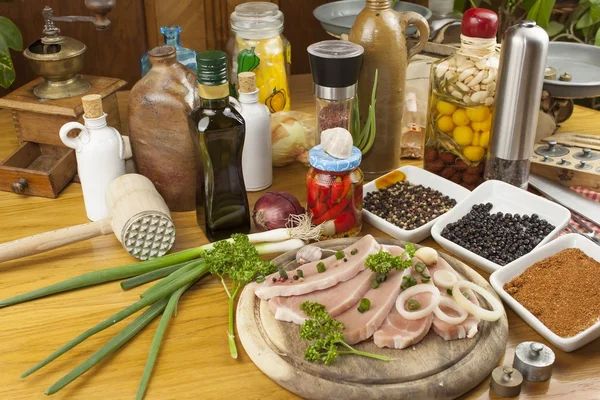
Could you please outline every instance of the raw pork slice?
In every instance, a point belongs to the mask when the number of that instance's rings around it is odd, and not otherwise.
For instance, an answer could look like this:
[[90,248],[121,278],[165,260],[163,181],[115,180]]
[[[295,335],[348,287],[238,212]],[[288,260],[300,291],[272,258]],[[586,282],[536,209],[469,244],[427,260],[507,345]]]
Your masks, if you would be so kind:
[[403,273],[399,271],[393,271],[388,274],[387,280],[379,284],[378,288],[369,290],[363,297],[370,300],[371,305],[369,310],[361,313],[357,310],[359,302],[355,303],[350,309],[339,315],[336,319],[345,324],[344,335],[345,340],[349,345],[354,344],[364,340],[372,336],[375,331],[381,326],[384,320],[394,306],[400,291]]
[[[470,314],[461,324],[452,325],[441,320],[434,315],[432,325],[435,332],[446,341],[454,340],[474,337],[478,330],[478,326],[480,319]],[[432,280],[435,285],[435,280],[433,277],[435,271],[442,269],[449,269],[458,275],[460,279],[464,279],[440,256],[436,265],[428,267],[432,277]],[[466,292],[469,296],[469,300],[474,304],[479,305],[476,294],[472,290],[468,289]],[[458,314],[455,310],[442,306],[441,310],[451,316],[457,316]],[[445,289],[441,288],[440,291],[443,297],[448,295]]]
[[300,309],[300,305],[306,301],[310,301],[317,302],[324,305],[330,316],[335,317],[348,309],[353,305],[361,300],[365,294],[371,287],[371,282],[376,274],[370,270],[366,268],[355,277],[345,282],[340,283],[328,289],[313,292],[298,296],[282,297],[274,297],[269,300],[268,304],[276,319],[281,321],[292,322],[298,324],[303,324],[307,317]]
[[[379,347],[387,347],[397,349],[403,349],[411,345],[419,343],[427,334],[430,330],[433,318],[433,312],[425,317],[417,320],[409,320],[401,316],[394,305],[380,328],[373,334],[374,343]],[[426,293],[419,293],[411,298],[420,302],[421,308],[425,308],[432,301],[432,294]],[[420,273],[411,268],[410,274],[420,283],[422,277]],[[413,266],[419,261],[413,257]],[[429,272],[426,267],[424,274],[429,275]],[[424,283],[430,286],[431,283]]]
[[[341,282],[344,282],[353,278],[360,272],[366,268],[364,263],[367,257],[371,254],[378,253],[381,247],[371,235],[366,235],[352,245],[343,250],[345,255],[344,259],[337,259],[334,255],[323,260],[302,265],[294,270],[288,272],[290,278],[284,281],[279,280],[279,273],[277,272],[266,277],[264,282],[260,284],[254,284],[255,294],[260,298],[265,300],[278,296],[295,296],[329,288]],[[303,271],[303,278],[297,280],[291,279],[298,269]],[[326,268],[325,272],[319,273],[317,269],[317,264],[322,261]],[[354,248],[358,251],[353,256],[351,252]]]

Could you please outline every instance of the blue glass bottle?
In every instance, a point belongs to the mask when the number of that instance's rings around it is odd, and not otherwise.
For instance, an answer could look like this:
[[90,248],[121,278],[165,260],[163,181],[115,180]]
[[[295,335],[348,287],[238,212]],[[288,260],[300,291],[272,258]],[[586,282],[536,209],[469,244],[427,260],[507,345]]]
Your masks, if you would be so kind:
[[[180,26],[164,26],[159,29],[164,36],[164,45],[176,47],[177,61],[197,73],[196,53],[195,51],[181,46],[180,36],[182,29]],[[147,53],[145,53],[141,59],[141,76],[145,76],[152,66]]]

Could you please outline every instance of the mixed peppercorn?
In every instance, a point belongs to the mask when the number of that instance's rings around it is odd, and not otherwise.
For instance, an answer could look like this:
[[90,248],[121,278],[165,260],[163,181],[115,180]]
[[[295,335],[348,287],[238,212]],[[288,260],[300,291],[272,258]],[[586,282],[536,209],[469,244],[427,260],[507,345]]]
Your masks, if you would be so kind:
[[528,253],[536,247],[555,227],[545,220],[540,218],[537,214],[530,215],[523,215],[498,212],[489,213],[494,206],[490,203],[473,205],[470,212],[457,221],[449,224],[442,231],[441,236],[472,252],[477,254],[499,265],[505,265]]
[[366,195],[364,201],[364,208],[370,212],[403,229],[410,230],[418,228],[448,211],[456,205],[456,201],[440,192],[420,185],[415,185],[407,181],[401,181]]

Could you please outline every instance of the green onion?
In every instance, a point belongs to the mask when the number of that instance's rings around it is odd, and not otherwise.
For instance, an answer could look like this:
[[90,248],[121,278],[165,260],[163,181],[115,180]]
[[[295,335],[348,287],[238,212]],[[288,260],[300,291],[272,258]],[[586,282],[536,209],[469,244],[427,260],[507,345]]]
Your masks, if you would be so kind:
[[355,248],[351,250],[350,254],[352,255],[356,255],[358,252],[359,251]]
[[182,263],[163,268],[148,272],[144,274],[132,277],[121,282],[120,285],[123,290],[128,290],[145,284],[167,276],[185,266],[190,262]]
[[415,270],[421,274],[425,271],[426,267],[425,263],[419,262],[414,266]]
[[288,277],[287,271],[281,267],[279,267],[278,270],[280,278],[282,278],[287,279]]
[[420,305],[418,301],[413,299],[411,299],[407,302],[408,310],[413,311],[415,311],[419,309],[420,307]]
[[375,279],[376,279],[378,283],[382,283],[386,281],[387,279],[387,274],[377,274]]
[[[169,299],[154,336],[144,370],[136,396],[136,399],[140,400],[144,397],[150,377],[158,355],[162,341],[164,335],[173,313],[176,309],[181,295],[193,284],[191,283],[180,288],[171,295]],[[160,301],[167,300],[165,298]]]
[[296,272],[296,273],[299,278],[303,278],[303,271],[300,269],[299,268]]
[[371,282],[371,286],[374,290],[375,289],[379,287],[379,283],[377,279],[378,278],[374,278]]
[[322,273],[326,271],[326,268],[324,263],[322,262],[320,262],[316,265],[318,273]]
[[361,313],[363,313],[369,310],[371,305],[370,299],[364,298],[360,300],[359,306],[357,310]]
[[430,277],[426,277],[428,278],[422,278],[421,281],[423,283],[429,283],[430,281]]
[[143,298],[147,296],[151,293],[161,289],[161,288],[165,286],[171,282],[186,274],[195,268],[199,265],[204,263],[203,259],[198,261],[190,262],[185,266],[166,277],[141,293],[140,297]]
[[177,280],[171,282],[160,289],[139,300],[88,330],[79,335],[61,347],[41,361],[25,372],[20,376],[23,378],[35,372],[90,337],[122,320],[162,298],[169,295],[181,287],[199,278],[208,272],[208,266],[204,265],[191,271]]
[[69,384],[74,380],[96,365],[105,358],[115,352],[130,340],[146,326],[164,310],[168,302],[168,298],[163,298],[155,303],[110,340],[91,356],[51,386],[44,394],[51,395],[57,392]]
[[453,295],[452,293],[452,289],[448,288],[446,291],[448,295],[452,296]]
[[258,283],[263,283],[265,281],[265,277],[262,275],[258,275],[257,277],[256,275],[255,282]]
[[414,277],[410,276],[404,276],[402,280],[401,289],[404,290],[405,290],[417,284],[418,283]]
[[345,256],[344,252],[342,251],[337,251],[335,254],[335,258],[338,260],[340,260],[344,258]]
[[464,292],[462,293],[463,295],[466,299],[470,299],[470,297],[468,293]]

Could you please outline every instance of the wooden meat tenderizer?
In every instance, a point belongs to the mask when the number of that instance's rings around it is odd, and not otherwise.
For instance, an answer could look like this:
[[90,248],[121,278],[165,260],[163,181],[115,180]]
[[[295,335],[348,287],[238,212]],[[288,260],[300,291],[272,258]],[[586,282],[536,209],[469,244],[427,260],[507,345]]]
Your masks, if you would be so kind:
[[162,256],[170,250],[175,240],[175,229],[168,207],[149,179],[139,174],[126,174],[117,178],[109,185],[106,195],[106,201],[110,216],[104,219],[89,223],[35,235],[9,242],[0,245],[0,262],[19,258],[43,252],[81,241],[113,232],[129,254],[138,259],[145,260]]

